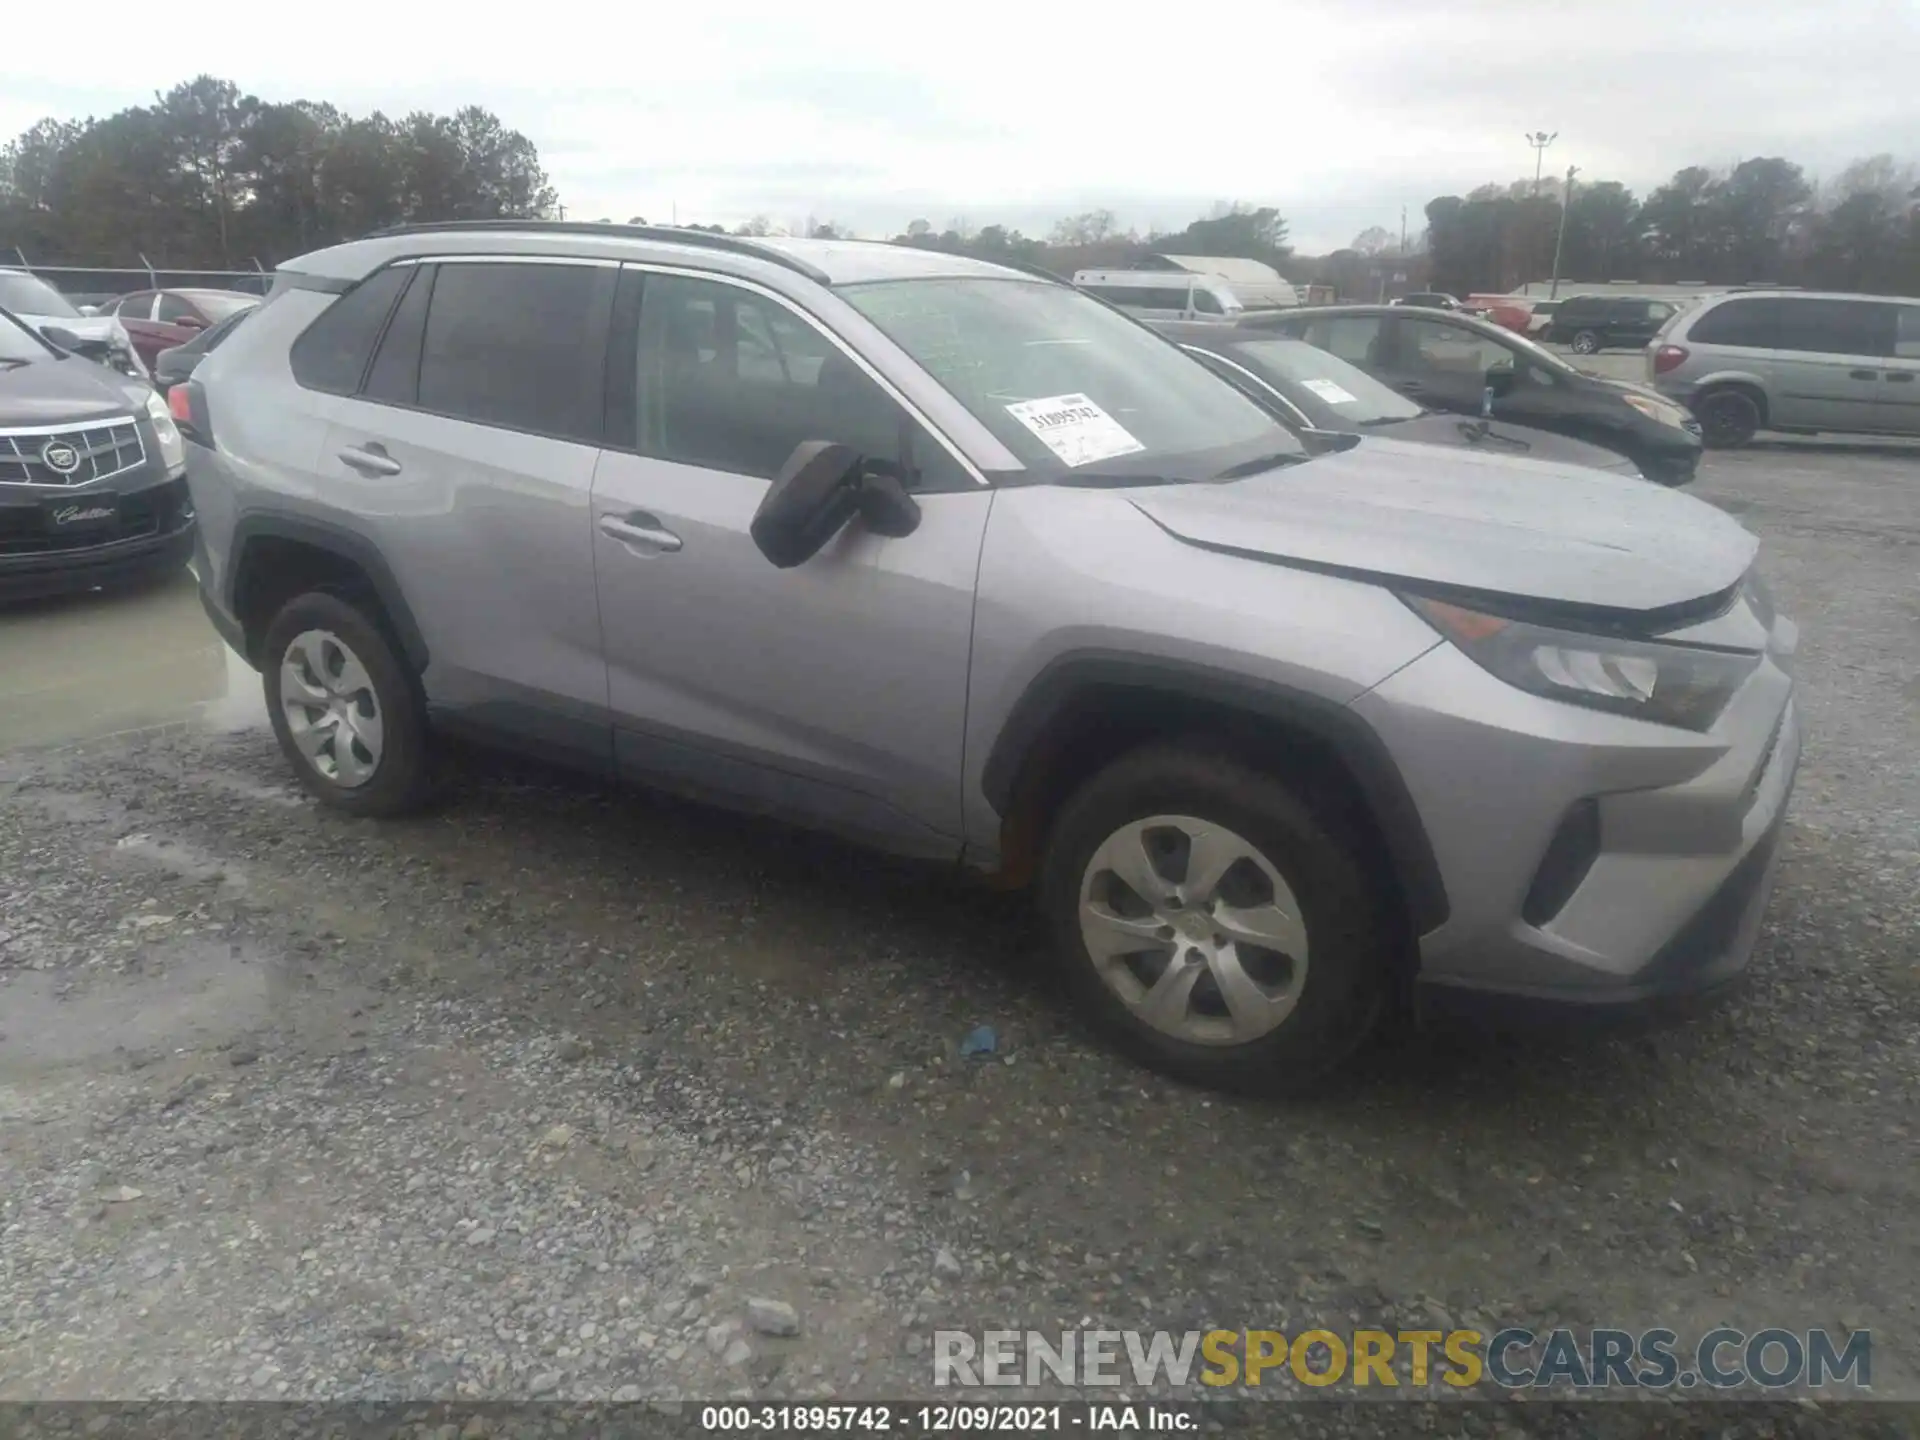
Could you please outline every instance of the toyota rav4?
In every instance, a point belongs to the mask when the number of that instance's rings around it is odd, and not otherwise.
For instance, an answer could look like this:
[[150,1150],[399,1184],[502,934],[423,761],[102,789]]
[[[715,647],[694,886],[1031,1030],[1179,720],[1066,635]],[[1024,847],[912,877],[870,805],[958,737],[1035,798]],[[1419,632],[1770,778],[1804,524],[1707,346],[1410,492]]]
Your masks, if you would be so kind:
[[428,796],[435,736],[460,732],[1034,886],[1066,984],[1089,1018],[1140,1058],[1203,1084],[1290,1088],[1340,1061],[1402,996],[1519,1000],[1610,1012],[1718,990],[1748,962],[1801,745],[1789,663],[1795,635],[1754,575],[1757,540],[1716,508],[1641,481],[1503,456],[1348,437],[1314,459],[1265,411],[1150,329],[1057,279],[885,243],[740,239],[667,229],[497,222],[400,229],[305,256],[281,268],[266,304],[172,396],[188,437],[204,602],[219,631],[262,673],[271,722],[300,779],[326,803],[366,816],[398,813]]

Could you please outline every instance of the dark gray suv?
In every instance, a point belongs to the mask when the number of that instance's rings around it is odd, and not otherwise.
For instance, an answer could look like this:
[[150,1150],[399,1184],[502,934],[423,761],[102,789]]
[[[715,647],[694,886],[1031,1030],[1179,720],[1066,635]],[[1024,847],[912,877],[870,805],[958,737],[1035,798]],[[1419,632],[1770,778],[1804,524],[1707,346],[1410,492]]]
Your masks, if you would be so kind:
[[6,312],[0,310],[0,599],[36,597],[127,583],[178,571],[189,559],[195,520],[184,475],[183,442],[165,405],[150,385],[58,348]]

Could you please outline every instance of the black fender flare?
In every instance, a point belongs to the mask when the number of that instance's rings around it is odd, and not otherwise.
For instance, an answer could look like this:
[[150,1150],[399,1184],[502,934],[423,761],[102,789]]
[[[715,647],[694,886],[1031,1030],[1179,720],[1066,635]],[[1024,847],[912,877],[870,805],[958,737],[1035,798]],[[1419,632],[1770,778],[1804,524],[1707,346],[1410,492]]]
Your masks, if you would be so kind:
[[982,794],[1003,819],[1012,813],[1028,762],[1055,723],[1089,690],[1125,689],[1156,692],[1291,726],[1324,744],[1338,756],[1357,787],[1384,844],[1402,890],[1416,935],[1429,932],[1448,919],[1449,906],[1442,877],[1420,813],[1390,752],[1369,725],[1350,708],[1314,694],[1186,661],[1083,650],[1058,657],[1036,675],[1011,711],[991,747],[981,773]]
[[245,573],[246,551],[254,540],[275,539],[298,543],[343,559],[367,576],[410,666],[416,674],[425,672],[431,656],[402,589],[375,543],[358,532],[333,523],[296,516],[255,512],[240,516],[231,539],[222,603],[228,614],[239,615],[236,603],[239,578]]

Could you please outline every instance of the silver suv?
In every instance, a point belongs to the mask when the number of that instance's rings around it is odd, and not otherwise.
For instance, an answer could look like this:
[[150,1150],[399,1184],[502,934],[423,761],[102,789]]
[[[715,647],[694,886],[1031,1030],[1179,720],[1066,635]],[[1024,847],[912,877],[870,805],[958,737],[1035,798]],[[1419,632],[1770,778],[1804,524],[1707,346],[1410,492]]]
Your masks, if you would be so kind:
[[1855,295],[1787,292],[1729,294],[1706,301],[1677,315],[1647,348],[1648,379],[1664,394],[1689,406],[1702,424],[1704,444],[1720,449],[1748,443],[1758,430],[1920,436],[1920,300]]
[[262,674],[273,727],[306,786],[344,811],[390,815],[428,796],[432,737],[454,730],[1036,887],[1067,988],[1103,1030],[1146,1061],[1207,1084],[1268,1090],[1303,1083],[1352,1051],[1390,1004],[1407,996],[1559,1002],[1590,1013],[1712,991],[1742,971],[1756,934],[1801,741],[1787,664],[1795,633],[1753,577],[1757,540],[1718,510],[1665,489],[1588,470],[1365,438],[1316,459],[1254,402],[1138,322],[1061,282],[972,260],[879,243],[739,239],[663,229],[494,223],[394,231],[291,261],[262,306],[174,397],[189,434],[204,603],[219,630]]

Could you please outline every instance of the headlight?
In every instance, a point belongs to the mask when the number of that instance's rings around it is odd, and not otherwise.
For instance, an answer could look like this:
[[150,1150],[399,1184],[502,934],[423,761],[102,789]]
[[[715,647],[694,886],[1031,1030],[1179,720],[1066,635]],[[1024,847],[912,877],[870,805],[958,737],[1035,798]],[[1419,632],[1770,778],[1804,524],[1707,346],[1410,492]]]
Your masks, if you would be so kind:
[[165,401],[158,392],[150,389],[145,397],[144,408],[156,432],[163,464],[169,476],[176,474],[185,468],[185,455],[184,442]]
[[1629,406],[1654,422],[1678,428],[1684,428],[1686,413],[1679,407],[1629,392],[1622,397]]
[[1531,694],[1702,732],[1710,729],[1740,686],[1760,663],[1761,656],[1560,630],[1509,619],[1418,596],[1401,597],[1468,656],[1498,678]]

